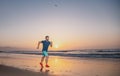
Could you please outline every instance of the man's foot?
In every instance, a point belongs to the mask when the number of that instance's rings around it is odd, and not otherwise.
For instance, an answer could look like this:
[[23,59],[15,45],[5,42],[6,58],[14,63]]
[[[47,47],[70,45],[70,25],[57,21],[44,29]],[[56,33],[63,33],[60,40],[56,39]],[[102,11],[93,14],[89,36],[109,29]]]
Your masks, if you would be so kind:
[[43,69],[43,64],[41,62],[40,64]]
[[48,65],[46,65],[46,67],[51,67]]

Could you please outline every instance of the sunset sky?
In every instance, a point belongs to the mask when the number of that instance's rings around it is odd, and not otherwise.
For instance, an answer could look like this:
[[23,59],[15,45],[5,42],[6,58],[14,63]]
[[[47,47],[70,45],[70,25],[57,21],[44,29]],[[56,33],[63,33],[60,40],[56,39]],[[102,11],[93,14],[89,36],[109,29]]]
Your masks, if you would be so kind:
[[26,48],[32,49],[36,48],[37,44],[38,41],[43,40],[44,40],[44,36],[49,35],[51,40],[53,41],[53,48],[49,48],[52,50],[59,50],[80,49],[94,49],[115,48],[120,48],[120,8],[120,1],[118,0],[0,0],[0,46],[2,47],[7,46],[11,47]]

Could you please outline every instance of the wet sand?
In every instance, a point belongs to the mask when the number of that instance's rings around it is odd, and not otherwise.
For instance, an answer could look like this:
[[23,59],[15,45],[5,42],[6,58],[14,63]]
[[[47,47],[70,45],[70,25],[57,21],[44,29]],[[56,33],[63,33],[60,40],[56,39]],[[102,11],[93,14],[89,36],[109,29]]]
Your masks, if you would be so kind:
[[16,68],[8,66],[0,65],[0,76],[54,76],[56,75],[51,75],[47,74],[47,71],[46,73],[34,72],[26,70]]
[[[120,65],[120,59],[111,59],[101,58],[103,59],[97,58],[84,58],[68,57],[54,56],[50,56],[49,62],[50,68],[43,68],[43,70],[40,70],[41,68],[39,64],[41,56],[37,55],[33,55],[17,54],[10,54],[0,53],[0,63],[1,65],[5,65],[7,66],[0,66],[0,75],[1,76],[19,76],[19,73],[20,75],[22,71],[24,75],[21,76],[25,76],[55,76],[53,75],[58,76],[119,76],[120,74],[120,68],[119,63]],[[8,71],[8,75],[7,75],[6,71]],[[12,73],[14,75],[11,75]],[[1,67],[3,68],[2,70]],[[9,74],[10,72],[11,74]],[[11,67],[8,67],[9,66]],[[18,68],[20,69],[17,69]],[[31,75],[28,75],[29,74]]]

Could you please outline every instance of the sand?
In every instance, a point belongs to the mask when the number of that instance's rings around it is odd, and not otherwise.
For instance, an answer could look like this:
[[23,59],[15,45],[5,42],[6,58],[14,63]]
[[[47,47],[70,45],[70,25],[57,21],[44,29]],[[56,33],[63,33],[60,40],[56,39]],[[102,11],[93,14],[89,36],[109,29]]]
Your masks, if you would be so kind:
[[50,75],[46,73],[34,72],[26,70],[16,68],[8,66],[0,65],[0,76],[56,76],[54,75]]
[[[70,57],[54,56],[50,56],[49,63],[50,67],[49,69],[45,68],[41,71],[39,70],[41,69],[39,64],[41,56],[37,55],[33,55],[17,54],[12,54],[0,53],[0,76],[31,76],[62,76],[119,76],[120,74],[120,68],[119,63],[120,65],[120,59],[116,59],[96,58],[84,58]],[[4,65],[6,66],[3,66]]]

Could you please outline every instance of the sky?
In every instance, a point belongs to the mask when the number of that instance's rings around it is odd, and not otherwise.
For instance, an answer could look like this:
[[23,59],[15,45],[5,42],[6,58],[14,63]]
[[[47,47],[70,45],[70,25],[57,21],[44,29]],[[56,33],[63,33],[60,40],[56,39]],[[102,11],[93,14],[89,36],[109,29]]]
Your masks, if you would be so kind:
[[103,49],[120,48],[120,30],[119,32],[120,26],[120,1],[118,0],[0,0],[0,46],[3,47],[7,46],[12,47],[35,49],[37,45],[38,41],[44,40],[44,36],[49,35],[50,37],[50,41],[54,42],[53,43],[53,47],[49,49],[52,50],[56,50],[85,49]]

